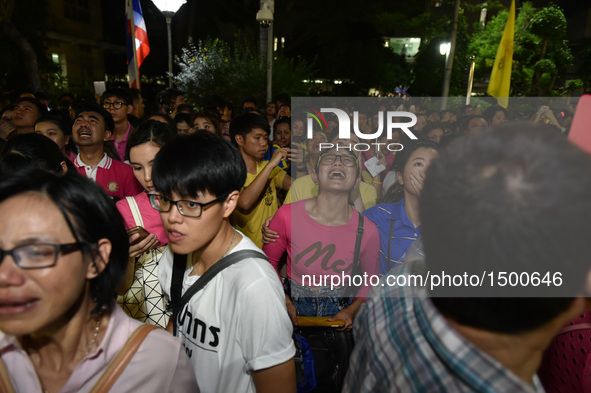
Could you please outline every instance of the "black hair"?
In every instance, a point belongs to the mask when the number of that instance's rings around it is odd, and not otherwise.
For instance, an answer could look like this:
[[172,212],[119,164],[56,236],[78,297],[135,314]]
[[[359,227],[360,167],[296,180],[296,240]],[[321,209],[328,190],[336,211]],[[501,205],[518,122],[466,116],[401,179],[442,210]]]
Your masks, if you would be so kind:
[[217,135],[204,131],[198,131],[194,134],[176,137],[166,144],[157,154],[154,163],[152,174],[154,185],[157,191],[169,196],[174,192],[185,198],[194,198],[206,192],[217,197],[221,197],[235,191],[240,191],[246,180],[246,167],[241,154],[238,149]]
[[96,246],[99,240],[106,238],[111,242],[112,247],[108,262],[104,270],[96,277],[90,281],[90,292],[96,304],[95,309],[91,312],[96,313],[102,309],[110,309],[114,303],[115,289],[125,275],[127,264],[129,248],[129,242],[121,216],[108,195],[93,181],[74,172],[62,176],[39,169],[32,169],[1,178],[0,183],[0,203],[14,196],[29,192],[37,192],[47,197],[59,208],[75,239],[88,245],[84,250],[87,256],[96,256]]
[[172,121],[176,130],[176,125],[183,122],[187,123],[190,127],[193,127],[193,120],[191,114],[186,113],[182,112],[183,113],[177,113],[173,120]]
[[59,174],[63,173],[62,162],[65,162],[69,171],[77,172],[75,167],[63,154],[55,142],[48,138],[40,134],[34,133],[18,134],[9,139],[0,152],[0,177],[5,176],[10,176],[16,172],[30,168],[38,168]]
[[128,88],[126,90],[132,102],[140,99],[141,93],[141,92],[139,89],[135,88]]
[[[390,171],[395,173],[398,172],[403,172],[406,165],[412,154],[417,150],[421,148],[433,149],[434,150],[439,151],[438,145],[432,141],[426,138],[421,138],[416,140],[412,140],[406,136],[406,133],[401,141],[403,149],[396,152],[394,160]],[[384,203],[395,203],[400,201],[404,196],[404,187],[398,182],[390,187],[384,196]]]
[[65,136],[72,136],[72,129],[67,122],[64,117],[57,114],[53,110],[50,114],[46,115],[40,117],[36,120],[35,125],[42,122],[49,122],[53,124],[59,128]]
[[291,129],[291,117],[280,117],[274,122],[273,126],[273,130],[275,130],[276,127],[281,124],[288,124],[290,127],[290,131]]
[[498,112],[502,112],[506,115],[504,116],[507,117],[507,112],[505,108],[499,105],[491,105],[483,112],[482,117],[484,117],[488,124],[491,125],[492,121],[492,119],[495,115]]
[[210,122],[214,128],[214,132],[216,133],[218,132],[219,124],[219,116],[218,114],[211,111],[201,111],[196,113],[193,117],[193,123],[189,123],[191,126],[195,128],[194,125],[195,120],[200,117],[205,118],[210,121]]
[[[168,125],[172,126],[173,124],[173,120],[170,116],[170,115],[163,113],[155,113],[150,116],[151,117],[160,117],[164,119],[167,123]],[[176,131],[176,128],[175,129]]]
[[433,123],[429,123],[423,127],[423,128],[420,132],[426,137],[429,132],[435,129],[440,129],[445,132],[446,127],[443,123],[439,122],[431,122]]
[[[429,167],[421,197],[420,210],[424,248],[428,269],[433,272],[442,270],[451,275],[460,271],[469,275],[477,271],[480,276],[484,270],[516,272],[562,272],[564,281],[571,291],[565,296],[573,296],[583,285],[588,271],[591,246],[588,236],[591,231],[591,205],[588,200],[591,193],[591,158],[560,135],[545,128],[526,124],[507,123],[478,135],[462,137],[442,151],[441,156]],[[446,298],[432,297],[433,303],[443,315],[461,324],[494,332],[515,333],[530,331],[548,322],[567,309],[572,302],[573,298],[484,298],[480,297]]]
[[481,118],[487,121],[487,125],[489,123],[485,117],[481,115],[468,115],[460,117],[459,122],[459,127],[461,132],[463,132],[468,129],[468,128],[470,121],[476,118]]
[[114,131],[114,122],[112,116],[106,109],[99,105],[94,103],[81,103],[76,109],[76,118],[83,112],[95,112],[99,114],[103,118],[105,126],[105,131]]
[[236,139],[235,140],[236,135],[241,135],[243,138],[254,129],[259,128],[264,130],[268,134],[270,133],[270,129],[269,124],[266,118],[253,113],[249,113],[239,116],[232,120],[230,127],[230,136],[231,140],[234,145],[238,146]]
[[177,109],[177,115],[181,113],[187,113],[182,111],[188,110],[190,115],[194,113],[194,111],[193,107],[189,104],[185,103],[186,104],[181,104],[177,106],[176,111]]
[[128,90],[129,89],[117,88],[111,88],[107,90],[102,94],[101,98],[101,102],[102,102],[106,99],[112,97],[116,97],[116,98],[121,100],[125,103],[129,105],[133,105],[133,98]]
[[129,160],[129,153],[132,148],[149,142],[154,144],[162,148],[166,143],[172,139],[174,135],[167,124],[154,120],[147,120],[139,125],[131,134],[127,142],[125,155],[127,160]]
[[[286,93],[281,93],[276,96],[274,101],[275,103],[280,102],[284,104],[290,105],[290,96]],[[277,110],[280,108],[276,108]]]
[[36,107],[38,110],[39,116],[45,115],[48,112],[47,107],[38,100],[34,98],[28,97],[21,97],[16,100],[14,104],[15,106],[22,102],[26,102],[33,103]]

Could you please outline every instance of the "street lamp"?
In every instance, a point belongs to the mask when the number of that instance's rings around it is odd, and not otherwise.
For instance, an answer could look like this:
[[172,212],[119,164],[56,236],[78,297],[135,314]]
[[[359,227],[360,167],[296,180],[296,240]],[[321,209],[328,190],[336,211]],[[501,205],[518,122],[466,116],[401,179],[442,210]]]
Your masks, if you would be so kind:
[[[267,54],[266,58],[267,62],[267,102],[271,102],[272,96],[272,73],[273,51],[273,28],[272,24],[274,17],[274,0],[261,0],[261,8],[257,13],[256,18],[263,30],[267,29]],[[261,53],[263,52],[263,48],[261,48]]]
[[163,14],[165,16],[167,25],[168,41],[168,60],[169,82],[169,87],[172,88],[172,51],[171,28],[171,20],[174,15],[179,9],[187,0],[153,0],[153,2],[156,6]]

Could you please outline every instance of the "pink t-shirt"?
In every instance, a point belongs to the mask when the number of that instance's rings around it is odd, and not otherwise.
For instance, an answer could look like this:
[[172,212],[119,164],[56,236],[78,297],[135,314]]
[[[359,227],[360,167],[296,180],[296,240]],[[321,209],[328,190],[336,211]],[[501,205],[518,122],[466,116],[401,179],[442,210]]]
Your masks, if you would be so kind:
[[[269,227],[278,233],[280,237],[277,242],[264,245],[263,250],[276,270],[283,253],[287,250],[287,271],[288,277],[300,285],[313,286],[331,286],[331,279],[327,278],[327,283],[320,283],[320,279],[333,275],[349,277],[351,273],[359,218],[359,213],[351,207],[353,213],[349,222],[341,226],[327,226],[319,223],[311,218],[305,208],[306,200],[282,206],[273,217]],[[379,254],[380,242],[379,233],[374,223],[365,218],[364,228],[359,257],[362,269],[368,275],[377,275],[379,267]],[[357,296],[365,296],[370,288],[369,279],[362,286]],[[308,275],[315,278],[316,282],[312,281],[312,285],[307,281],[302,281],[302,275]]]
[[[149,202],[147,191],[144,191],[133,197],[138,205],[139,210],[143,220],[144,228],[150,233],[155,234],[162,245],[166,245],[169,241],[165,230],[161,220],[159,212],[152,208]],[[125,228],[129,229],[137,226],[132,214],[128,201],[125,198],[120,200],[116,204],[116,206],[124,220]]]
[[[151,393],[172,392],[181,393],[198,391],[195,375],[179,339],[161,329],[156,329],[148,334],[136,353],[113,386],[111,391],[121,393]],[[90,391],[132,333],[141,323],[127,316],[115,303],[108,326],[98,348],[78,364],[60,393],[84,393]],[[43,393],[33,364],[15,336],[10,336],[0,332],[0,356],[5,365],[16,392]]]
[[121,141],[117,141],[114,135],[113,134],[109,141],[112,141],[115,148],[122,162],[123,161],[125,160],[125,156],[127,141],[130,134],[131,128],[131,123],[128,122],[127,130],[125,135],[123,139]]

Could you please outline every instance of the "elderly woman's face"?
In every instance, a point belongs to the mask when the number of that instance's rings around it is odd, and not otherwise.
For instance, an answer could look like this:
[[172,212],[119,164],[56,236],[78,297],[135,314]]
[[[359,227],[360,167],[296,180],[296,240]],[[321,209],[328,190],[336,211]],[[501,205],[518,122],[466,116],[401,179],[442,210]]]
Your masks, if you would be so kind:
[[[94,264],[84,256],[80,248],[58,252],[55,266],[35,269],[23,269],[16,265],[14,256],[4,255],[0,263],[0,330],[11,335],[50,334],[68,322],[79,305],[88,302],[89,293],[87,281],[96,275]],[[58,207],[44,195],[31,192],[14,196],[0,203],[0,248],[5,251],[26,245],[55,244],[70,244],[76,241]],[[40,246],[28,248],[28,252],[19,252],[22,264],[26,258],[30,266],[52,260],[54,252],[41,251]]]

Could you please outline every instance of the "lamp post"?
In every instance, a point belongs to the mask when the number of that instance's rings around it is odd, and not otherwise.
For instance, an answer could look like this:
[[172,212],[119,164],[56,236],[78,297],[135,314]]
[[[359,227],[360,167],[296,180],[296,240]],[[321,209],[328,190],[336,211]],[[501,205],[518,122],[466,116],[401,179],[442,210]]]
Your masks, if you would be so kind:
[[443,84],[440,110],[446,109],[450,86],[451,81],[451,77],[453,66],[453,62],[455,54],[456,40],[458,25],[458,19],[460,4],[460,0],[456,0],[455,5],[454,16],[450,41],[449,53],[446,58],[446,61]]
[[[266,102],[271,102],[272,98],[272,73],[273,51],[273,28],[272,24],[274,17],[274,0],[261,0],[261,9],[257,12],[256,19],[260,24],[262,29],[267,29],[267,53],[266,57],[267,79],[267,95]],[[261,45],[261,53],[262,55],[264,50]]]
[[171,27],[171,20],[174,15],[179,9],[187,0],[153,0],[153,2],[160,11],[162,12],[166,19],[168,38],[168,61],[169,83],[169,87],[172,88],[172,50]]

